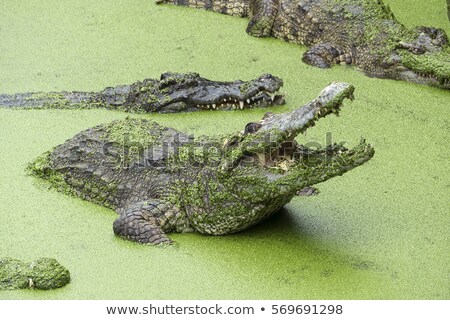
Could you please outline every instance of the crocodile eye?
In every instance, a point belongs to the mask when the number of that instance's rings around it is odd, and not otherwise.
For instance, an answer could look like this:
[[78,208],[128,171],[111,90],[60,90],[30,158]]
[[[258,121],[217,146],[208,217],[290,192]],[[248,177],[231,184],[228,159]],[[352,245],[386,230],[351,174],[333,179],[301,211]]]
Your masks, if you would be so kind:
[[274,78],[273,75],[269,74],[265,74],[261,76],[260,79],[264,81],[265,80],[272,79]]
[[268,113],[265,113],[262,119],[264,119],[262,120],[266,119],[271,117],[275,114],[271,112],[266,112]]
[[174,77],[178,74],[171,72],[166,72],[162,74],[161,73],[160,80],[165,80],[167,78]]
[[260,123],[252,122],[246,125],[244,130],[244,134],[251,134],[256,132],[261,128],[261,124]]

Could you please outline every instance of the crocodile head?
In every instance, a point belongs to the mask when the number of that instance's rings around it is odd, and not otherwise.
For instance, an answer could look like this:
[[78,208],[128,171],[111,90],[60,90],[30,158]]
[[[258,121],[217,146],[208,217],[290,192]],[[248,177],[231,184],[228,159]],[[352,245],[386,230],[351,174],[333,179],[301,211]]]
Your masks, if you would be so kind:
[[[380,64],[382,70],[372,75],[384,78],[389,78],[403,80],[420,84],[438,87],[444,89],[450,89],[450,51],[449,42],[446,33],[441,29],[426,27],[418,27],[412,31],[413,37],[406,41],[401,40],[397,42],[392,50],[384,56],[384,60]],[[369,76],[372,73],[368,72]]]
[[276,105],[284,103],[284,97],[277,92],[283,84],[282,80],[269,74],[262,75],[256,79],[249,81],[222,82],[209,80],[201,77],[196,73],[189,73],[185,74],[175,73],[163,73],[158,86],[158,92],[164,96],[159,97],[156,108],[169,112],[172,111],[186,111],[208,109],[222,110],[237,109],[244,109],[256,107],[264,107]]
[[363,140],[352,149],[348,149],[341,144],[333,144],[318,148],[311,148],[299,144],[293,139],[311,127],[321,118],[333,113],[338,114],[345,98],[352,99],[354,87],[345,83],[333,83],[322,91],[320,96],[306,105],[288,113],[280,114],[267,113],[261,121],[248,123],[243,131],[225,138],[222,147],[226,156],[219,163],[220,168],[203,168],[201,180],[197,176],[196,181],[185,185],[180,189],[185,202],[181,205],[185,208],[195,229],[206,234],[224,234],[245,229],[274,213],[291,200],[296,193],[304,188],[342,174],[368,161],[374,154],[374,148]]
[[274,181],[290,181],[294,176],[296,183],[289,184],[290,192],[295,192],[304,187],[324,181],[336,175],[340,175],[349,170],[364,163],[372,157],[374,153],[373,147],[361,140],[360,144],[353,149],[348,149],[341,144],[333,144],[320,148],[311,148],[298,144],[294,139],[301,133],[305,133],[308,128],[313,127],[318,120],[331,114],[339,115],[344,99],[353,100],[354,87],[346,83],[333,83],[323,89],[318,97],[307,104],[293,111],[282,114],[267,113],[259,122],[247,123],[245,129],[227,143],[228,147],[239,148],[240,152],[238,157],[225,165],[225,170],[227,166],[238,169],[242,166],[246,171],[249,166],[256,166],[264,171],[267,177]]

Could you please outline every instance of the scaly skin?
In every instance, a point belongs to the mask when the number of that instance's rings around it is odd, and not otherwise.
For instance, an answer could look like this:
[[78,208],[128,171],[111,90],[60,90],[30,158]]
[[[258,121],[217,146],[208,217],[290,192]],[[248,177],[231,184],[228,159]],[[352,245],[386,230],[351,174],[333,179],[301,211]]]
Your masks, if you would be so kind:
[[165,233],[196,231],[209,235],[223,235],[246,229],[275,213],[292,199],[298,191],[346,172],[368,161],[374,154],[374,149],[363,141],[351,150],[336,144],[312,150],[295,142],[294,138],[314,125],[315,121],[331,113],[338,113],[345,98],[353,98],[353,86],[343,83],[334,83],[324,89],[318,97],[306,105],[288,113],[278,114],[267,113],[261,121],[247,124],[243,131],[228,135],[213,137],[202,136],[197,138],[146,120],[129,118],[85,130],[38,158],[29,168],[33,174],[48,180],[57,189],[115,210],[119,215],[113,226],[114,232],[123,238],[143,243],[158,244],[172,242]]
[[284,97],[276,93],[283,84],[282,80],[269,74],[263,75],[254,80],[246,82],[239,80],[232,82],[226,82],[212,81],[201,77],[195,73],[182,74],[178,73],[163,73],[160,79],[146,79],[141,82],[136,82],[130,85],[122,85],[114,87],[109,87],[99,92],[76,92],[22,93],[11,95],[0,95],[0,107],[9,108],[103,108],[143,113],[152,112],[168,113],[172,112],[193,111],[205,109],[215,109],[219,110],[239,109],[270,106],[284,103]]
[[49,258],[41,258],[29,263],[25,263],[19,260],[12,258],[0,258],[0,290],[7,290],[32,288],[46,290],[59,288],[64,286],[70,282],[70,274],[68,270],[57,262],[55,259]]
[[449,42],[444,30],[430,27],[419,27],[409,30],[397,21],[387,5],[381,0],[209,0],[161,0],[156,3],[168,3],[206,9],[232,15],[252,18],[246,30],[249,34],[259,37],[272,36],[309,47],[302,60],[311,65],[323,68],[327,68],[334,64],[355,65],[369,76],[402,80],[443,88],[450,89],[450,53]]

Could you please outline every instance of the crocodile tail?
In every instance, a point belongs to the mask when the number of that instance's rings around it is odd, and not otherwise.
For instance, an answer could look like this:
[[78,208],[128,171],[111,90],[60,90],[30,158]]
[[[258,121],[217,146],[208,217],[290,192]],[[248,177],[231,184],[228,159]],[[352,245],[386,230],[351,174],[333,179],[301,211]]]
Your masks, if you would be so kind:
[[156,3],[159,4],[167,3],[176,5],[181,6],[185,6],[194,8],[198,8],[218,12],[229,15],[243,17],[249,17],[249,8],[250,0],[243,0],[238,3],[234,0],[156,0]]
[[[78,91],[68,92],[47,92],[8,94],[0,95],[0,108],[10,108],[55,109],[91,109],[96,108],[117,109],[121,109],[127,102],[132,86],[128,85],[120,85],[115,87],[108,87],[99,92],[82,92]],[[147,82],[142,83],[138,82],[137,85],[147,84]]]
[[93,107],[92,103],[96,100],[97,95],[95,93],[83,92],[49,92],[47,93],[41,92],[35,93],[21,93],[8,95],[6,94],[0,95],[0,108],[57,108],[61,109],[78,108],[84,108]]

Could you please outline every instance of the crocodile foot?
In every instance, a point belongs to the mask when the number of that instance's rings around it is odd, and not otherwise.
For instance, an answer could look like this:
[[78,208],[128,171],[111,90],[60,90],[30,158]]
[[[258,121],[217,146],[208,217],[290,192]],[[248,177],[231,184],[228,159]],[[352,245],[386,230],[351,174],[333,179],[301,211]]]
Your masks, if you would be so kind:
[[156,245],[163,244],[170,244],[173,242],[168,237],[165,232],[180,229],[177,218],[180,212],[175,206],[158,199],[152,199],[152,200],[135,203],[124,210],[120,212],[120,216],[116,220],[113,225],[113,229],[115,234],[123,238],[137,242]]
[[337,63],[352,64],[354,59],[352,54],[347,52],[343,49],[330,43],[322,43],[314,46],[304,53],[302,60],[306,63],[320,68],[329,68],[332,64]]

